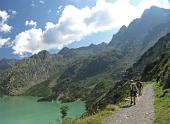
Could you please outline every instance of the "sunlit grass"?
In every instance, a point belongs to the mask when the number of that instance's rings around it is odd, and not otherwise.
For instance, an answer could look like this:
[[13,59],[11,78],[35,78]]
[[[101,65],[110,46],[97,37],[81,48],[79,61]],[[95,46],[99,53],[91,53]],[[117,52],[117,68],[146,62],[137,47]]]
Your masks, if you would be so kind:
[[170,89],[164,90],[163,91],[161,86],[158,85],[160,84],[155,84],[154,88],[155,94],[155,104],[154,102],[155,110],[155,114],[156,112],[154,124],[170,124]]
[[114,111],[118,109],[119,107],[116,105],[109,105],[103,110],[101,110],[96,113],[92,115],[83,117],[78,119],[73,122],[73,124],[101,124],[104,119],[110,116],[113,112]]

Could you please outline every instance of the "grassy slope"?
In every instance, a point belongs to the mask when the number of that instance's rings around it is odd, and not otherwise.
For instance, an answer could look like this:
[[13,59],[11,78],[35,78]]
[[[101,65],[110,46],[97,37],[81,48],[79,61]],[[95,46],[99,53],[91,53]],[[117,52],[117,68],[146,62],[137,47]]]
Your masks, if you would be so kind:
[[[154,88],[155,92],[155,107],[156,117],[154,123],[157,124],[170,124],[170,90],[162,90],[162,87],[157,84],[156,83]],[[168,93],[165,93],[166,92]]]
[[101,124],[104,119],[110,116],[113,112],[114,111],[118,109],[120,107],[116,105],[108,105],[104,110],[100,110],[92,115],[82,117],[74,121],[73,124]]
[[43,82],[32,87],[23,94],[23,95],[30,96],[34,96],[45,97],[50,95],[52,91],[53,90],[49,87],[49,83],[46,81]]
[[53,87],[54,87],[55,84],[56,86],[56,81],[58,76],[57,72],[55,75],[51,76],[51,78],[47,79],[49,80],[43,81],[43,82],[32,87],[26,91],[23,95],[29,96],[33,96],[46,97],[50,95],[51,95]]

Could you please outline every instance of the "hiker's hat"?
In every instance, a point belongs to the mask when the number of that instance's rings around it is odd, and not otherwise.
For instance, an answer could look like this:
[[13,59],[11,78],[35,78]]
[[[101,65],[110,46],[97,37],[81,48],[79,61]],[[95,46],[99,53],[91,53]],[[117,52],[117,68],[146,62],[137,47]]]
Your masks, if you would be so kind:
[[130,82],[133,82],[133,80],[130,80]]

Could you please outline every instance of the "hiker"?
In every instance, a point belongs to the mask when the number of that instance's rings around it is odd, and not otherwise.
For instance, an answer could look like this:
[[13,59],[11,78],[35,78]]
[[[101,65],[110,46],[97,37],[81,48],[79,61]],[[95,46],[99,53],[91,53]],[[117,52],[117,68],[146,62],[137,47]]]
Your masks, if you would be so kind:
[[142,94],[142,90],[143,86],[141,81],[139,80],[138,80],[136,85],[137,85],[139,96],[143,95]]
[[136,85],[133,80],[130,80],[130,100],[131,100],[130,104],[132,105],[132,104],[136,105],[137,89]]

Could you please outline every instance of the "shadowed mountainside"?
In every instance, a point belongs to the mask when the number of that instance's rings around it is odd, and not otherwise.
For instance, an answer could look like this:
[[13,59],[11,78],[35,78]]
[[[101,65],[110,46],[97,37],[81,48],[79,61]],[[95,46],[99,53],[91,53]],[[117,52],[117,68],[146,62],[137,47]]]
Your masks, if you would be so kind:
[[167,34],[167,35],[163,37],[151,48],[142,56],[140,60],[133,65],[133,68],[129,69],[129,74],[131,77],[134,76],[139,77],[146,81],[155,79],[160,80],[163,84],[164,88],[170,88],[170,82],[169,84],[170,76],[170,34]]

